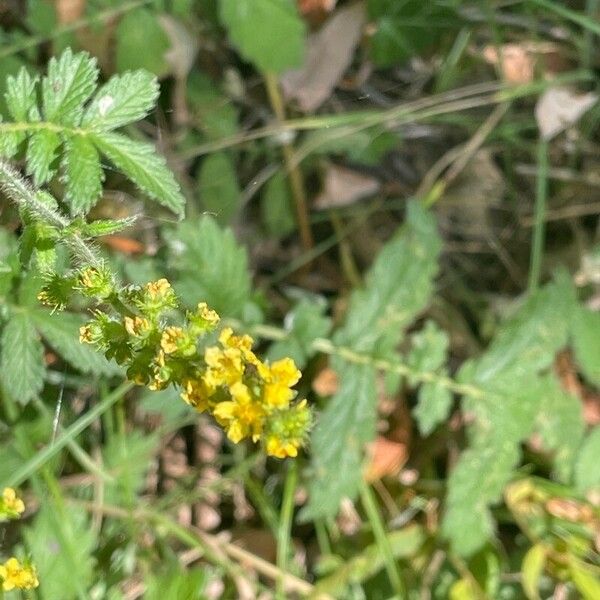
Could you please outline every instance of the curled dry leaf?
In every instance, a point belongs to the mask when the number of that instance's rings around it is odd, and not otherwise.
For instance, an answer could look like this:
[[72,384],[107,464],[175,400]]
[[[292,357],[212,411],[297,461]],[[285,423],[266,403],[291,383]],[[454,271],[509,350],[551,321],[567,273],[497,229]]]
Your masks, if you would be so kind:
[[597,103],[598,97],[595,93],[578,94],[567,88],[554,87],[546,90],[539,99],[535,108],[535,116],[542,139],[549,140],[578,121],[584,113]]
[[347,168],[332,164],[329,164],[326,169],[323,189],[320,195],[315,200],[314,207],[318,209],[323,209],[334,208],[351,205],[357,201],[374,194],[378,192],[380,188],[380,183],[377,179]]
[[392,441],[382,436],[378,436],[369,449],[370,461],[365,473],[365,479],[370,482],[380,479],[385,476],[398,474],[408,459],[408,453],[407,444],[403,442]]
[[483,50],[483,57],[489,64],[500,66],[500,71],[504,80],[509,83],[520,84],[528,83],[533,79],[535,63],[536,59],[535,55],[522,45],[516,44],[505,44],[499,47],[488,45]]
[[331,396],[337,392],[339,385],[339,379],[335,370],[327,367],[322,370],[319,373],[313,380],[312,385],[314,392],[321,396],[326,397]]
[[311,13],[326,12],[331,12],[335,7],[337,0],[298,0],[298,6],[299,10],[303,15],[307,15]]
[[336,85],[352,61],[355,50],[359,42],[366,19],[366,11],[363,3],[359,2],[338,10],[319,31],[309,36],[307,45],[308,49],[303,66],[299,69],[286,72],[281,77],[281,84],[285,98],[296,100],[300,109],[305,112],[312,112],[328,99]]
[[69,24],[75,22],[83,17],[86,5],[86,0],[55,0],[55,7],[58,24],[63,25]]

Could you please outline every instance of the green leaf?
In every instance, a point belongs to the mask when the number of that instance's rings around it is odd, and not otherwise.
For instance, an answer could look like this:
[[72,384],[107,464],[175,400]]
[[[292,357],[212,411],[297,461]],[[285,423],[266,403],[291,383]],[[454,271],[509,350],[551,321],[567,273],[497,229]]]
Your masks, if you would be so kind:
[[495,528],[487,505],[499,500],[505,485],[510,479],[519,459],[520,453],[517,445],[510,442],[498,445],[492,444],[469,449],[464,452],[448,479],[448,493],[446,501],[446,510],[443,521],[442,530],[445,537],[450,540],[453,551],[462,556],[468,556],[479,550],[492,535]]
[[373,353],[389,359],[389,352],[401,339],[403,331],[427,305],[433,288],[433,281],[438,269],[438,257],[441,247],[441,241],[437,233],[435,218],[418,203],[412,201],[408,206],[406,223],[384,247],[367,275],[364,288],[353,292],[344,325],[335,338],[337,344],[350,347],[355,351]]
[[555,451],[554,457],[555,471],[561,480],[568,481],[571,475],[575,456],[579,448],[584,432],[585,427],[580,400],[563,390],[554,376],[543,377],[543,383],[540,390],[541,400],[536,420],[536,429],[540,434],[544,447]]
[[94,531],[84,510],[72,505],[59,511],[46,501],[36,515],[32,525],[24,528],[24,537],[28,548],[32,555],[32,559],[37,569],[40,583],[39,592],[42,598],[60,598],[66,600],[81,598],[82,590],[86,590],[93,580],[93,559],[92,554],[96,541]]
[[[334,337],[336,344],[356,351],[389,358],[406,328],[427,304],[433,287],[433,279],[437,271],[437,259],[441,246],[434,217],[417,203],[409,203],[406,223],[384,247],[367,275],[365,288],[353,292],[344,324]],[[312,437],[314,476],[310,488],[310,501],[305,513],[314,516],[334,516],[343,496],[355,496],[360,482],[363,445],[373,439],[375,432],[376,398],[374,369],[370,366],[349,365],[337,359],[334,363],[341,382],[340,389],[330,401],[320,416]]]
[[6,393],[10,395],[13,399],[23,404],[27,403],[39,393],[43,387],[45,369],[43,357],[43,347],[33,323],[28,313],[24,311],[15,311],[2,331],[1,346],[0,367],[2,374],[2,385]]
[[[0,135],[0,157],[11,159],[18,151],[19,145],[24,138],[24,134],[21,132],[10,132],[5,132]],[[1,117],[0,122],[2,122]]]
[[28,173],[33,176],[34,182],[36,186],[41,186],[52,178],[56,170],[53,164],[58,155],[57,151],[61,143],[59,135],[53,131],[45,129],[45,130],[36,131],[29,139],[26,157],[27,167]]
[[5,98],[9,113],[15,122],[26,122],[31,120],[30,114],[33,109],[37,110],[36,84],[38,80],[30,76],[27,70],[23,66],[17,76],[9,76],[6,81],[6,87]]
[[227,224],[238,211],[240,202],[240,190],[237,179],[236,169],[228,154],[224,152],[217,152],[206,157],[202,162],[197,176],[200,198],[206,211],[212,214],[219,223]]
[[278,173],[272,177],[265,187],[264,192],[261,198],[261,221],[269,234],[276,237],[284,237],[293,232],[296,226],[293,207],[293,202],[287,178],[282,173]]
[[71,214],[87,214],[97,201],[102,193],[102,183],[104,179],[104,175],[97,150],[91,142],[84,136],[71,136],[65,143],[62,162],[63,176],[63,181],[65,185],[65,200],[70,204]]
[[85,52],[73,54],[70,48],[67,48],[58,59],[52,58],[49,63],[47,74],[42,81],[42,97],[44,118],[48,121],[73,126],[79,126],[84,104],[90,97],[96,88],[98,72],[96,61]]
[[298,13],[295,2],[291,0],[220,0],[220,18],[227,29],[232,43],[236,46],[243,58],[251,62],[260,70],[278,73],[286,69],[300,66],[304,55],[305,35],[305,25]]
[[37,310],[30,313],[36,326],[52,348],[75,368],[84,373],[109,376],[122,373],[118,366],[108,361],[99,353],[89,346],[79,342],[79,328],[86,321],[82,316],[71,313],[52,313],[42,310]]
[[90,222],[91,223],[82,223],[80,231],[81,236],[85,238],[93,238],[118,233],[132,226],[137,220],[133,217],[126,218],[113,220],[114,219],[102,219]]
[[547,558],[547,548],[542,544],[536,544],[529,549],[525,555],[522,562],[522,584],[524,592],[529,600],[539,600],[539,583],[544,570]]
[[306,521],[321,517],[331,517],[337,514],[341,500],[345,497],[353,498],[357,494],[361,473],[363,458],[363,446],[375,437],[375,410],[377,398],[374,368],[368,365],[351,365],[340,360],[336,360],[334,365],[340,379],[340,387],[336,394],[330,399],[324,411],[320,414],[311,438],[312,458],[312,476],[309,482],[310,501],[301,514],[301,520]]
[[420,372],[433,372],[440,368],[447,360],[447,353],[449,342],[448,336],[444,331],[440,329],[434,321],[428,320],[422,330],[414,334],[411,339],[412,347],[410,352],[407,357],[407,364],[414,370]]
[[592,489],[600,488],[600,428],[594,428],[587,436],[583,442],[577,456],[574,469],[574,479],[577,490],[581,493],[585,493]]
[[452,394],[447,387],[442,385],[438,382],[428,382],[421,386],[418,393],[418,403],[413,412],[422,435],[429,435],[436,427],[447,419],[452,406]]
[[157,154],[153,145],[132,140],[122,135],[110,132],[99,132],[88,136],[100,152],[104,155],[145,193],[180,216],[183,214],[185,200],[173,175],[166,165],[164,159]]
[[571,576],[577,590],[581,595],[583,600],[597,600],[600,596],[600,579],[598,576],[596,566],[589,566],[573,557],[572,556],[569,564]]
[[245,249],[238,244],[231,230],[221,228],[210,216],[205,216],[200,219],[183,222],[169,235],[168,242],[170,246],[170,263],[177,273],[175,286],[188,306],[194,306],[200,301],[205,301],[223,317],[240,317],[245,303],[250,299],[251,287],[251,279],[248,269],[248,257]]
[[583,307],[578,307],[573,318],[571,331],[573,348],[577,362],[582,371],[584,376],[593,384],[600,387],[600,312],[593,312]]
[[286,357],[292,358],[301,370],[305,366],[308,360],[314,353],[312,346],[314,340],[327,336],[331,328],[331,320],[324,314],[328,305],[319,297],[314,299],[306,298],[301,299],[291,312],[287,314],[285,320],[286,338],[272,344],[268,352],[268,358],[273,361]]
[[144,597],[148,600],[182,599],[189,600],[203,600],[207,597],[204,590],[208,581],[208,574],[203,570],[198,568],[184,569],[179,564],[174,564],[168,569],[163,569],[161,573],[151,575],[146,582],[147,588]]
[[163,76],[168,70],[168,64],[165,58],[165,54],[170,48],[169,37],[160,24],[155,13],[144,8],[130,11],[122,17],[116,29],[116,69],[121,72],[129,70],[144,69],[153,73],[158,76]]
[[114,75],[105,85],[100,88],[83,116],[82,125],[91,128],[99,130],[111,130],[142,119],[153,109],[159,94],[159,87],[156,77],[147,71],[139,70],[131,72],[126,72],[121,75]]

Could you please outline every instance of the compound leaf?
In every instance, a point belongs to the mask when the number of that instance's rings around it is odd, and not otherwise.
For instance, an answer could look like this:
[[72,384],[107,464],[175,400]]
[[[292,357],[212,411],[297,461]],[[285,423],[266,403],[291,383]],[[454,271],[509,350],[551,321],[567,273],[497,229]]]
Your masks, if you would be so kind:
[[51,179],[55,172],[53,164],[57,157],[57,152],[61,142],[59,135],[53,131],[46,129],[35,132],[29,139],[26,156],[28,174],[32,175],[36,186],[39,186]]

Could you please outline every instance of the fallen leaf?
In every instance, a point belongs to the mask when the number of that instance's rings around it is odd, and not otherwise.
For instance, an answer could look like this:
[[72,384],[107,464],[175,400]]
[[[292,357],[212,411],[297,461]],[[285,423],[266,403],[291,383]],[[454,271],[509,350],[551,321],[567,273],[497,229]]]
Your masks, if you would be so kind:
[[118,252],[126,254],[140,254],[144,252],[145,248],[141,242],[137,240],[117,235],[109,235],[102,237],[101,242],[105,245]]
[[580,117],[592,107],[598,101],[598,97],[595,93],[577,94],[566,88],[554,87],[548,89],[539,99],[535,108],[535,115],[542,139],[547,141],[578,121]]
[[522,84],[532,81],[534,74],[534,70],[536,59],[535,55],[523,46],[518,44],[505,44],[497,48],[496,46],[488,45],[483,50],[483,57],[489,63],[495,65],[500,65],[500,71],[504,80],[509,83]]
[[336,372],[333,369],[326,367],[318,373],[318,375],[313,379],[312,386],[314,392],[321,396],[326,397],[331,396],[336,393],[339,386],[339,379]]
[[55,0],[55,7],[58,24],[63,25],[72,23],[80,19],[84,13],[86,5],[86,0]]
[[393,441],[379,435],[369,448],[370,462],[365,472],[365,479],[370,482],[380,479],[385,476],[398,474],[408,459],[407,443]]
[[335,7],[337,0],[298,0],[298,7],[301,14],[306,15],[310,13],[319,12],[331,12]]
[[314,207],[318,209],[324,209],[341,207],[350,205],[361,199],[372,195],[378,192],[380,188],[380,183],[377,179],[347,168],[332,164],[328,164],[324,179],[323,190],[315,200]]
[[296,100],[300,109],[305,112],[312,112],[328,99],[336,85],[352,61],[355,50],[361,38],[362,31],[366,21],[366,12],[364,3],[360,2],[337,10],[319,31],[309,36],[307,44],[308,48],[303,66],[299,69],[288,71],[281,76],[280,81],[285,98]]

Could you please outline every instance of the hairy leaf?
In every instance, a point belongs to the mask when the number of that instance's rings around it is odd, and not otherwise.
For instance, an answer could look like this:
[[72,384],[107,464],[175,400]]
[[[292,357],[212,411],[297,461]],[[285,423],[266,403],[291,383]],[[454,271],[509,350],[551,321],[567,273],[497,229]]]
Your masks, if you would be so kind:
[[240,317],[244,304],[249,300],[251,288],[251,279],[248,270],[248,260],[246,250],[238,244],[231,230],[221,228],[209,215],[197,220],[190,220],[181,224],[168,239],[171,252],[171,263],[178,273],[175,286],[185,302],[192,307],[201,298],[223,316]]
[[2,333],[1,344],[0,368],[2,373],[1,381],[5,392],[18,402],[26,404],[40,392],[43,386],[45,369],[43,359],[43,348],[39,336],[29,315],[23,311],[15,311],[5,326]]
[[37,105],[36,88],[37,78],[32,78],[25,68],[21,68],[17,76],[8,76],[6,83],[6,89],[5,98],[10,116],[17,122],[25,122],[30,120],[30,114],[33,109],[37,110]]
[[229,33],[230,39],[245,59],[251,62],[261,71],[270,71],[278,73],[288,68],[300,66],[304,53],[305,27],[293,0],[220,0],[220,16]]
[[571,324],[571,330],[572,342],[576,360],[584,375],[593,384],[600,387],[600,313],[591,311],[582,307],[578,307]]
[[227,153],[223,152],[218,152],[206,157],[201,164],[198,174],[198,187],[201,201],[206,211],[214,215],[217,221],[226,225],[236,213],[239,207],[240,193],[235,166]]
[[436,427],[447,419],[452,406],[452,394],[448,388],[437,382],[428,382],[421,386],[418,393],[418,403],[413,412],[418,424],[419,430],[423,435],[429,435]]
[[110,132],[99,132],[89,136],[89,138],[99,151],[112,162],[146,194],[179,215],[183,214],[185,200],[172,173],[167,167],[163,158],[158,155],[153,145],[132,140],[122,135]]
[[434,321],[428,320],[422,330],[412,336],[411,340],[412,344],[411,350],[407,357],[407,364],[414,370],[420,372],[433,372],[440,368],[446,361],[449,342],[448,336],[444,331],[440,329]]
[[34,133],[29,139],[26,157],[28,173],[33,176],[34,182],[36,186],[42,185],[52,178],[56,170],[53,164],[58,155],[58,149],[61,143],[61,139],[56,132],[49,130],[41,130]]
[[594,488],[600,488],[600,428],[596,428],[589,433],[583,442],[577,456],[574,471],[574,478],[576,487],[579,492],[584,493]]
[[97,201],[102,193],[102,183],[104,179],[104,175],[97,150],[87,138],[82,136],[73,136],[66,141],[64,148],[64,153],[62,161],[63,178],[65,185],[65,199],[70,205],[72,214],[87,214]]
[[88,127],[99,130],[112,130],[145,118],[154,106],[159,94],[159,87],[156,77],[147,71],[140,70],[126,72],[121,75],[115,75],[103,86],[99,89],[83,116],[82,125]]
[[75,368],[85,373],[108,376],[118,374],[122,371],[115,364],[111,363],[91,347],[79,342],[79,328],[86,320],[80,316],[72,313],[52,313],[42,310],[36,310],[31,313],[33,321],[38,329],[53,349]]
[[95,90],[98,73],[96,60],[83,51],[74,55],[70,48],[67,48],[58,59],[53,57],[49,62],[47,74],[42,81],[43,117],[48,121],[73,126],[79,126],[84,104],[90,97]]

